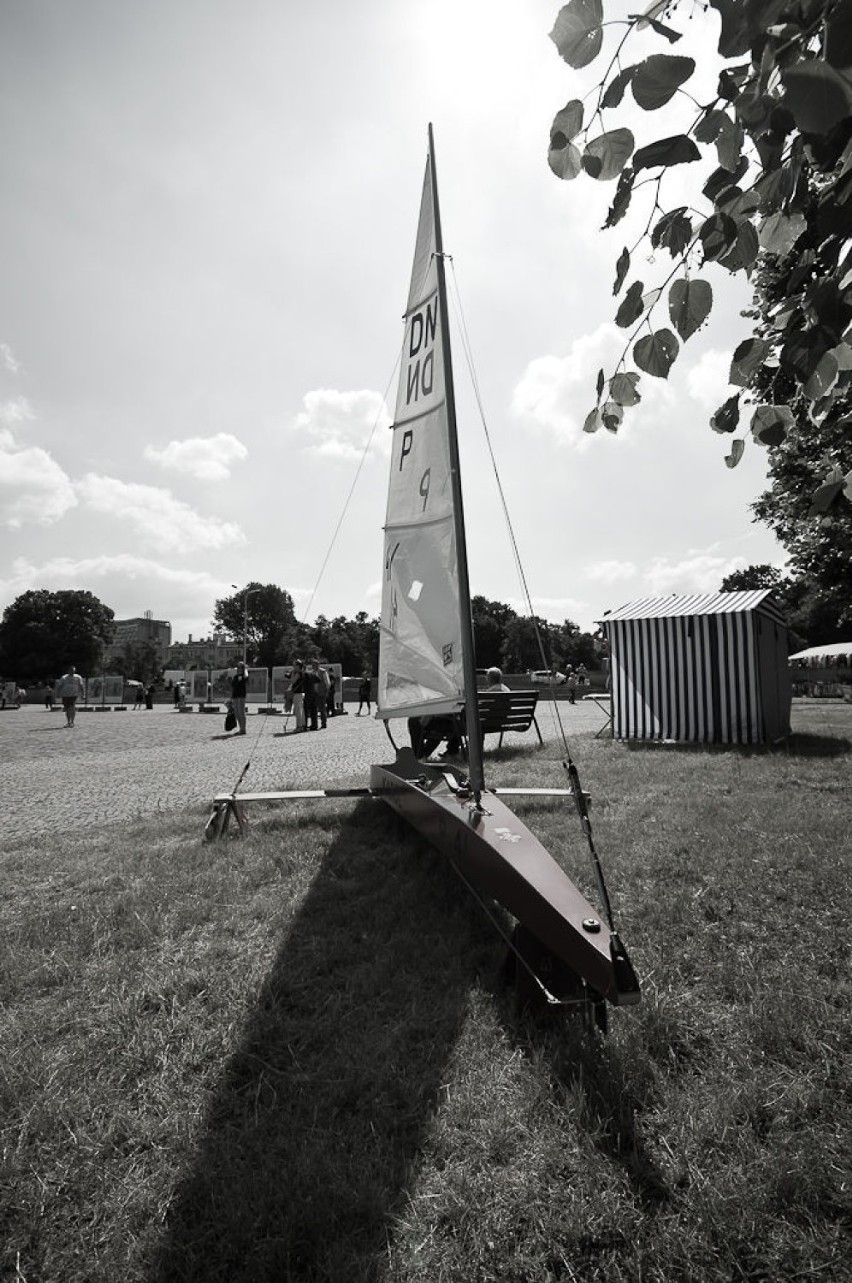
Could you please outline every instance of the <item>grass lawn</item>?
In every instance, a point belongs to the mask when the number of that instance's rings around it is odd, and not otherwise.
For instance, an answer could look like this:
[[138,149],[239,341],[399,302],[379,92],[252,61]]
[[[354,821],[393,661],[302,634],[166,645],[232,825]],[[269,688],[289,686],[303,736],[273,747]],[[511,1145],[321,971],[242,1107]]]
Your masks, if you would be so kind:
[[[378,802],[304,804],[258,816],[251,838],[203,846],[201,813],[8,845],[2,858],[3,934],[0,943],[0,1279],[25,1283],[306,1280],[483,1283],[851,1279],[852,1270],[852,1037],[850,1033],[850,805],[852,706],[796,702],[792,743],[775,751],[626,746],[584,735],[573,742],[619,927],[644,988],[640,1007],[611,1012],[606,1039],[565,1015],[546,1019],[521,1011],[502,982],[503,942],[447,865]],[[594,882],[575,813],[554,801],[529,800],[516,808],[594,900]],[[492,784],[564,784],[556,753],[524,747],[487,755]]]

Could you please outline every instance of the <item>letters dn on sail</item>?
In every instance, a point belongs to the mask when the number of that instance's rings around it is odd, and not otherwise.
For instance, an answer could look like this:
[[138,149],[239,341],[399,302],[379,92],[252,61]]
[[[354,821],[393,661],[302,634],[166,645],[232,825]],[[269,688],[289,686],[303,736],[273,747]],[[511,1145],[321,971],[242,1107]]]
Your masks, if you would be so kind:
[[436,296],[422,308],[410,314],[406,347],[406,368],[404,373],[405,409],[423,408],[440,386],[436,382],[436,338],[438,318],[438,304]]

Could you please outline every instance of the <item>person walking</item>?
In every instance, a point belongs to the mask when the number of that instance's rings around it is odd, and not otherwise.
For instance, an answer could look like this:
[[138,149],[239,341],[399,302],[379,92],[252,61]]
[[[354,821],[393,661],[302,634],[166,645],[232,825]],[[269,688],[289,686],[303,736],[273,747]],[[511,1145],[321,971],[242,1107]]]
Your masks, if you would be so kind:
[[237,665],[236,672],[231,681],[231,701],[232,709],[237,720],[238,735],[246,735],[246,710],[247,672],[245,663],[241,660]]
[[76,671],[74,665],[70,665],[67,673],[60,678],[58,685],[58,693],[62,701],[66,719],[66,728],[74,728],[77,699],[85,697],[85,688],[82,678]]
[[366,672],[363,676],[359,686],[359,707],[357,711],[357,717],[361,715],[364,704],[367,706],[367,715],[371,714],[371,676]]

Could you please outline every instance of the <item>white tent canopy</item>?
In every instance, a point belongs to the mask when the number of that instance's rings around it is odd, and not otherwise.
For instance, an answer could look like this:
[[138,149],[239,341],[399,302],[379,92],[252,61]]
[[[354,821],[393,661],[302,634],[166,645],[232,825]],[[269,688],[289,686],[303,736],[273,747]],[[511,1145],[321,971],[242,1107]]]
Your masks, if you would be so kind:
[[852,655],[852,640],[849,641],[807,648],[789,656],[790,661],[828,658],[840,655]]

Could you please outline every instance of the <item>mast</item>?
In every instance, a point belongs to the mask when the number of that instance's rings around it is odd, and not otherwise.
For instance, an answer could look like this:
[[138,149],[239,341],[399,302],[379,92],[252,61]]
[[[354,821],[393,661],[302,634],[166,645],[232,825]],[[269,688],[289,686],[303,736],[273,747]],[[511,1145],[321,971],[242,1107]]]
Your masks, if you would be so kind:
[[432,123],[428,127],[428,136],[433,205],[438,298],[445,382],[445,391],[457,561],[458,565],[460,625],[463,653],[466,724],[469,759],[469,776],[476,806],[479,807],[484,785],[482,746],[477,698],[476,670],[461,477],[458,444],[453,375],[442,239]]

